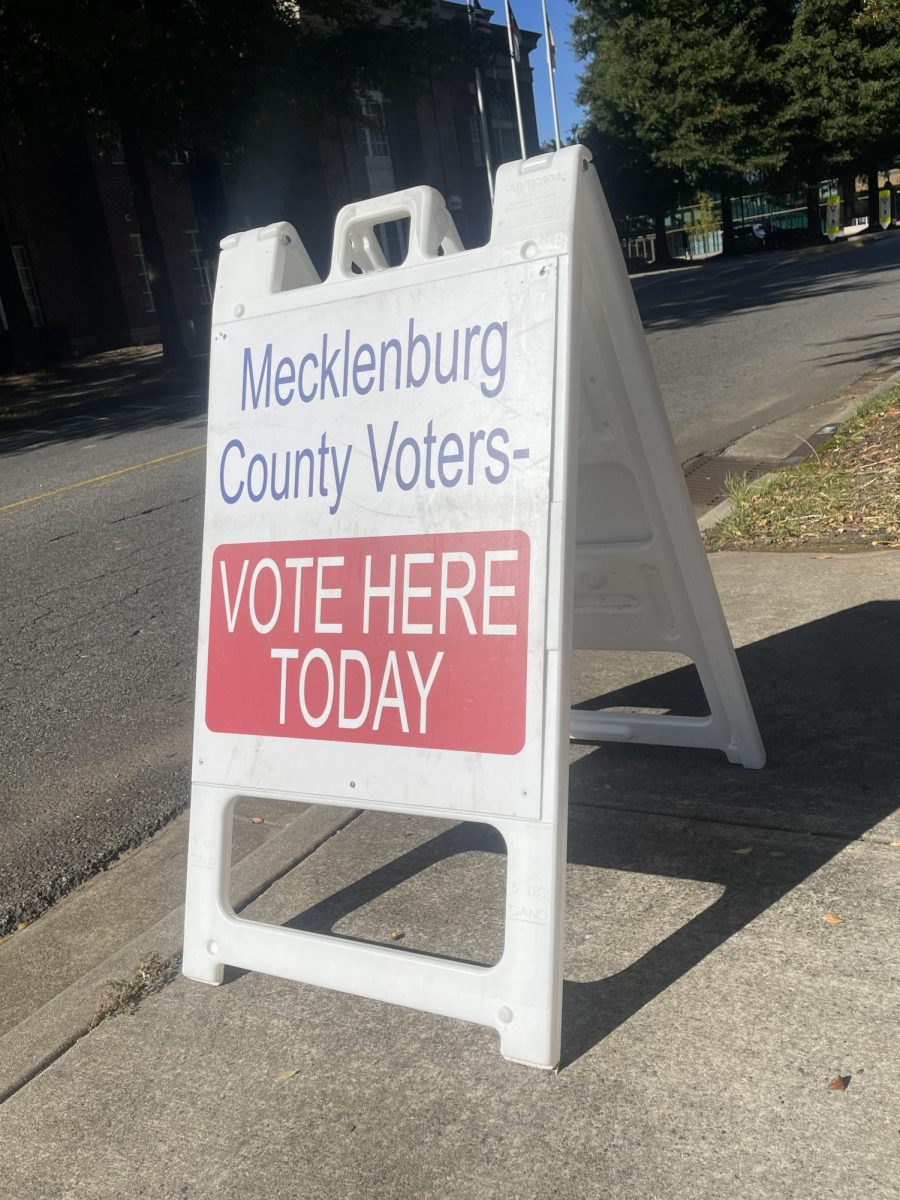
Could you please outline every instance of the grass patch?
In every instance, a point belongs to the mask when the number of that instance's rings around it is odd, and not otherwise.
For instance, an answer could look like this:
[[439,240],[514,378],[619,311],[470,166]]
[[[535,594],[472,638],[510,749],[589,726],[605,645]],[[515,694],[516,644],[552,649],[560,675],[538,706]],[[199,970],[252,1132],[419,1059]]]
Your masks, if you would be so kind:
[[124,979],[106,981],[100,996],[90,1028],[95,1028],[103,1021],[111,1017],[123,1014],[133,1014],[143,999],[160,990],[176,976],[180,963],[180,955],[174,955],[162,960],[159,955],[153,954],[143,961],[132,976]]
[[894,388],[865,402],[818,451],[802,463],[776,470],[772,476],[754,485],[742,477],[727,480],[725,491],[734,506],[732,514],[705,534],[706,549],[814,549],[824,547],[852,549],[900,547],[900,388]]

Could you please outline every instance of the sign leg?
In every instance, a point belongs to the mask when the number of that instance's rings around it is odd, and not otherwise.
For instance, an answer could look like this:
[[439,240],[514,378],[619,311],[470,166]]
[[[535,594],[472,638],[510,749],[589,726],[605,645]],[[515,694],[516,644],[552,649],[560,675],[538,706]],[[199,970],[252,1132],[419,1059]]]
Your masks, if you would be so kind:
[[501,827],[508,849],[506,929],[503,999],[498,1003],[496,1019],[503,1057],[546,1069],[554,1069],[560,1060],[565,879],[565,840],[556,824],[518,823]]
[[196,981],[219,985],[223,979],[224,967],[219,955],[219,928],[223,918],[231,912],[228,891],[231,861],[233,807],[237,797],[221,789],[194,785],[192,790],[184,935],[183,973]]

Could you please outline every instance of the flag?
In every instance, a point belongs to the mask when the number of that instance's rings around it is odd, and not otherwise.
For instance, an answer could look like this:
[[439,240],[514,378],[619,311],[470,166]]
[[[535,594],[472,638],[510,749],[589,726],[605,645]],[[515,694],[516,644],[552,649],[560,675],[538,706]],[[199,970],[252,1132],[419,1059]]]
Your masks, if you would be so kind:
[[556,48],[552,30],[548,20],[547,28],[549,53],[551,69],[554,71],[556,70]]
[[508,0],[506,0],[506,7],[508,26],[509,26],[513,57],[517,64],[520,60],[520,38],[519,29],[511,6]]

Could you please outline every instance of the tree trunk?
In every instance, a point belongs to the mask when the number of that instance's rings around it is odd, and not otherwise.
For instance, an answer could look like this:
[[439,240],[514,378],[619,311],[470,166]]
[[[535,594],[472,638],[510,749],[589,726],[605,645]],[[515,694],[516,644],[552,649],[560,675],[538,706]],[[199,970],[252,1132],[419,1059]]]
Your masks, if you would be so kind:
[[3,301],[14,368],[27,369],[43,364],[46,360],[46,355],[40,338],[35,328],[25,301],[5,224],[0,213],[0,295]]
[[806,196],[806,201],[808,233],[811,240],[820,240],[823,235],[819,190],[818,186],[807,187]]
[[200,153],[192,156],[188,172],[188,179],[197,220],[198,236],[203,257],[213,265],[217,260],[221,241],[231,231],[229,227],[229,210],[220,163],[215,157]]
[[868,230],[872,232],[880,232],[881,228],[879,220],[879,200],[878,196],[879,186],[879,172],[877,164],[869,163],[866,171],[868,182]]
[[666,223],[666,210],[658,207],[654,212],[655,250],[655,263],[670,266],[673,260],[669,250]]
[[857,177],[855,173],[840,177],[839,184],[842,201],[842,225],[847,226],[852,225],[856,216],[856,199],[857,195],[856,186]]
[[125,162],[130,181],[149,283],[155,306],[166,364],[175,365],[185,362],[188,357],[183,338],[163,245],[153,204],[152,192],[141,140],[127,125],[121,127]]
[[[88,141],[79,127],[73,130],[56,148],[53,163],[58,191],[63,200],[66,238],[79,273],[83,279],[91,281],[90,287],[83,290],[80,316],[81,324],[75,332],[89,338],[98,346],[126,344],[130,339],[129,323],[108,225]],[[53,145],[49,130],[45,141]]]
[[722,233],[723,243],[723,255],[734,254],[736,250],[733,214],[732,210],[731,199],[726,190],[722,190],[721,197]]

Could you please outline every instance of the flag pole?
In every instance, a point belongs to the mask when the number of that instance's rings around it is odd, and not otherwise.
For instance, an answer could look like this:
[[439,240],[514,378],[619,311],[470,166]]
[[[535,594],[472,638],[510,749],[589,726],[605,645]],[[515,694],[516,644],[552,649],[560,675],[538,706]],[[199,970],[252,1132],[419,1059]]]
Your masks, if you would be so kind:
[[[493,171],[491,157],[489,130],[486,117],[480,67],[475,66],[475,77],[476,95],[482,136],[483,154],[485,163],[488,189],[491,207],[493,210],[494,196]],[[474,34],[474,9],[472,0],[467,0],[467,5],[470,29]]]
[[560,150],[561,146],[556,89],[555,84],[555,48],[549,23],[546,0],[541,0],[546,50],[551,96],[555,138],[556,149]]
[[512,25],[515,21],[511,11],[509,0],[505,0],[508,41],[514,91],[520,145],[522,160],[527,157],[524,132],[524,128],[517,72],[518,47],[514,45]]

